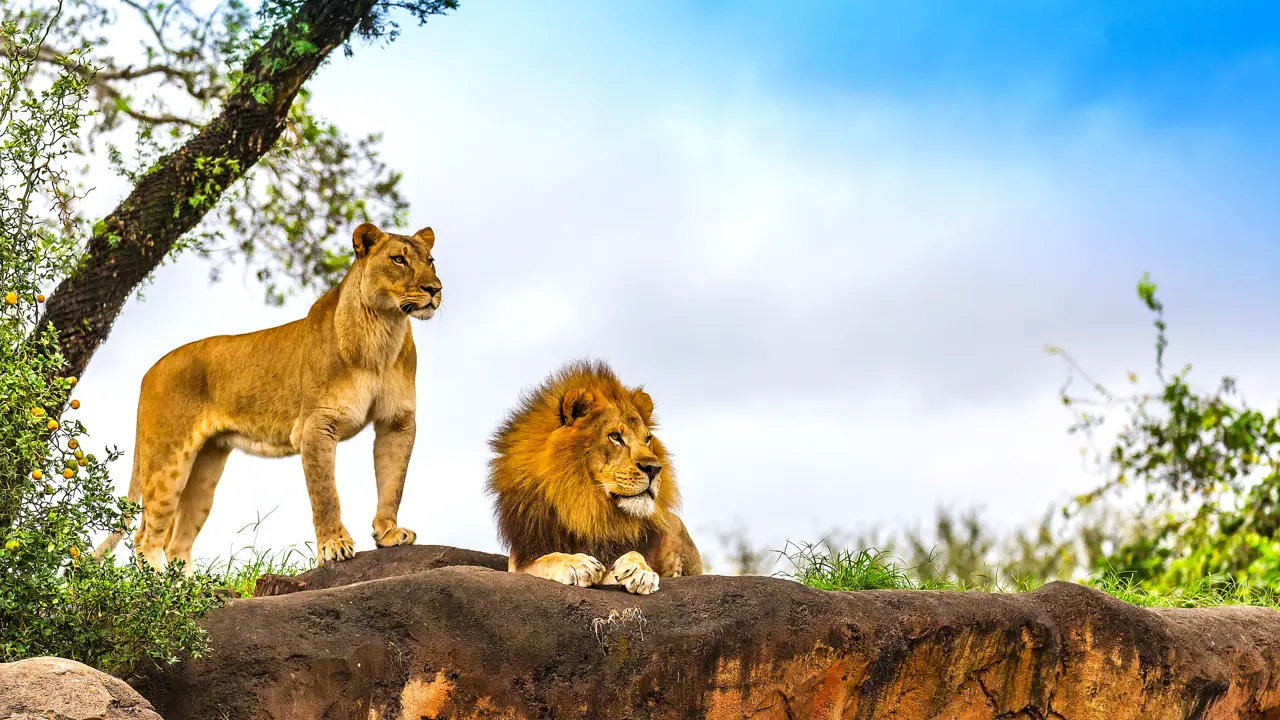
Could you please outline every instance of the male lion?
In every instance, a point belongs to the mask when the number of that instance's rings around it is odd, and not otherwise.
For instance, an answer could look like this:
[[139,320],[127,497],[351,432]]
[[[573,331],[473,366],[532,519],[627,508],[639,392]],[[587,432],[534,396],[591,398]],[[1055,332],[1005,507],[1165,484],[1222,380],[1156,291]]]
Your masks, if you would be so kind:
[[[162,358],[143,377],[138,410],[136,448],[128,498],[142,502],[142,519],[135,537],[137,550],[153,567],[162,568],[166,558],[184,560],[189,573],[192,545],[211,509],[215,487],[232,449],[268,458],[301,454],[317,539],[317,558],[321,563],[353,557],[353,541],[342,523],[334,475],[335,445],[374,424],[374,468],[379,499],[372,532],[378,547],[413,544],[416,534],[396,524],[407,467],[415,439],[415,390],[416,352],[408,318],[430,319],[442,303],[442,288],[431,253],[436,238],[429,227],[411,236],[387,233],[366,222],[353,231],[355,261],[340,284],[316,300],[305,319],[248,334],[211,337],[179,347]],[[116,532],[94,552],[99,557],[118,543],[122,535]]]
[[626,388],[605,363],[578,362],[567,365],[526,396],[489,442],[496,456],[491,459],[488,491],[494,496],[499,534],[510,549],[509,569],[570,585],[621,584],[631,593],[648,594],[658,590],[659,578],[701,574],[703,561],[675,510],[679,504],[679,492],[667,453],[653,433],[653,399],[640,388]]

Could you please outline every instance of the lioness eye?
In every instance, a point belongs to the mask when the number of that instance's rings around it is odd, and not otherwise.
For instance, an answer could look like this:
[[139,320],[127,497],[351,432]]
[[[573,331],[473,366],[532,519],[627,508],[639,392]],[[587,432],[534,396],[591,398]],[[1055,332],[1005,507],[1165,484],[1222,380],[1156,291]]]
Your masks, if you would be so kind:
[[398,255],[396,256],[392,256],[391,259],[393,262],[399,265],[407,265],[407,260],[402,256]]
[[623,439],[621,434],[617,432],[614,432],[609,435],[609,437],[612,441],[619,445],[623,445]]

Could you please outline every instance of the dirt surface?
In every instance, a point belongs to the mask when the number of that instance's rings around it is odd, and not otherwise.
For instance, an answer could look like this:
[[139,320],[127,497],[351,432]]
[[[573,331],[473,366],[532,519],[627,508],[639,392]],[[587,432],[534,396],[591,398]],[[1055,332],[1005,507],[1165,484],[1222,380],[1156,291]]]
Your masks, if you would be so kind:
[[146,700],[124,682],[80,663],[60,658],[38,657],[11,663],[0,663],[0,720],[162,720]]
[[168,720],[207,718],[380,718],[834,718],[1074,720],[1187,718],[1280,720],[1280,612],[1268,609],[1144,610],[1075,584],[1052,583],[1035,592],[1015,595],[912,591],[819,592],[779,578],[705,576],[664,580],[658,593],[640,598],[615,589],[582,589],[475,566],[443,568],[326,589],[234,601],[208,618],[213,654],[136,684]]

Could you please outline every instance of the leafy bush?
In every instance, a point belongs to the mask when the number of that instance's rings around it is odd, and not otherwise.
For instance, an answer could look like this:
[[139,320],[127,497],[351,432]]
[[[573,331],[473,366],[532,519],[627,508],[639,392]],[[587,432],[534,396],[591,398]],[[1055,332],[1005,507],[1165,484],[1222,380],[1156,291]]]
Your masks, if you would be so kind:
[[[208,576],[185,577],[178,566],[161,573],[128,564],[96,563],[88,555],[91,534],[120,527],[124,513],[137,509],[114,497],[106,464],[120,455],[113,449],[100,458],[83,447],[86,429],[68,414],[80,406],[76,399],[66,404],[76,379],[58,376],[62,363],[52,328],[39,323],[42,292],[71,268],[79,256],[80,227],[69,207],[77,199],[73,185],[57,165],[67,155],[85,114],[81,108],[88,86],[83,47],[61,62],[64,70],[39,91],[24,85],[46,29],[54,18],[27,12],[0,24],[0,74],[0,322],[0,662],[38,655],[59,655],[125,675],[143,663],[171,663],[183,652],[201,652],[204,642],[196,622],[220,601]],[[45,206],[54,212],[36,215]]]
[[[1224,377],[1212,394],[1195,391],[1188,381],[1190,365],[1167,377],[1164,362],[1168,344],[1163,304],[1155,297],[1156,285],[1145,275],[1138,285],[1138,296],[1154,316],[1157,390],[1123,397],[1088,378],[1071,358],[1062,353],[1074,375],[1086,378],[1091,390],[1086,396],[1071,396],[1063,387],[1060,400],[1077,415],[1071,430],[1089,436],[1119,410],[1125,424],[1110,447],[1096,458],[1107,476],[1098,488],[1075,499],[1075,511],[1136,486],[1145,490],[1145,507],[1132,522],[1131,531],[1096,566],[1160,590],[1209,586],[1231,594],[1238,584],[1266,592],[1280,592],[1280,412],[1268,413],[1249,407],[1237,396],[1234,378]],[[1137,385],[1137,376],[1130,373],[1130,382]]]

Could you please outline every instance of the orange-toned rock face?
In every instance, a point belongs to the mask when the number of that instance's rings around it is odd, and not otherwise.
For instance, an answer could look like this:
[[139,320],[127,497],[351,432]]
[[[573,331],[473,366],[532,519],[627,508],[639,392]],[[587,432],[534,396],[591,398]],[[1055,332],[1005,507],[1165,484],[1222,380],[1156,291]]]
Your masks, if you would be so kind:
[[[445,567],[425,572],[233,603],[207,620],[214,654],[137,685],[169,720],[216,717],[297,719],[504,718],[821,718],[1078,720],[1280,718],[1280,612],[1253,608],[1149,611],[1073,584],[1055,583],[1022,595],[887,591],[824,594],[781,579],[702,576],[664,581],[660,591],[644,598],[609,589],[582,589],[480,567]],[[412,569],[404,548],[397,566]],[[380,549],[363,561],[376,566]]]

